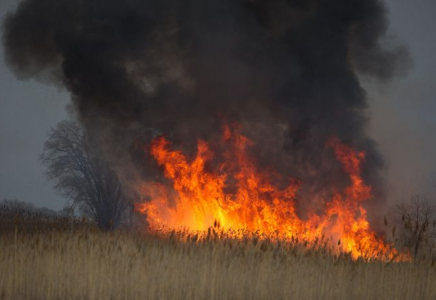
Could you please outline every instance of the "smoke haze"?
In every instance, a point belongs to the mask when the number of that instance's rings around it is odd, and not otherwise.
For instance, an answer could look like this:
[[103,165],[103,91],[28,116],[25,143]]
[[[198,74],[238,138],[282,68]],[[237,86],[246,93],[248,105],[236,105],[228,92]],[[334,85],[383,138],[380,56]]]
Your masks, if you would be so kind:
[[136,164],[130,153],[132,140],[149,128],[162,133],[192,152],[198,137],[213,141],[220,132],[223,119],[241,124],[243,132],[253,140],[256,146],[253,150],[261,164],[270,164],[281,173],[301,179],[304,183],[303,193],[314,195],[327,186],[337,188],[334,183],[343,181],[339,166],[328,163],[333,156],[324,145],[331,136],[338,136],[343,142],[368,153],[363,177],[374,187],[377,201],[383,198],[382,159],[375,144],[366,133],[366,94],[359,81],[361,75],[383,82],[405,71],[411,63],[405,48],[387,42],[387,22],[384,2],[375,0],[302,1],[298,0],[154,0],[99,1],[95,0],[25,0],[5,19],[3,40],[7,64],[19,79],[34,78],[59,84],[70,91],[79,119],[98,139],[110,158],[124,158],[118,166],[125,175]]

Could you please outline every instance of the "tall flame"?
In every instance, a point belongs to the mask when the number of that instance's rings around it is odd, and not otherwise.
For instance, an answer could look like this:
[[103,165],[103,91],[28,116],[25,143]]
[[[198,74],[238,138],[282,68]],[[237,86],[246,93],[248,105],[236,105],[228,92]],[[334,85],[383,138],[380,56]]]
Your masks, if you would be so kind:
[[[203,231],[217,224],[224,230],[242,231],[295,239],[309,243],[313,243],[328,236],[331,244],[335,238],[340,251],[350,253],[354,259],[361,257],[366,259],[379,258],[393,260],[397,255],[396,251],[377,237],[371,229],[366,217],[366,211],[361,203],[371,198],[371,187],[365,184],[361,176],[361,165],[365,158],[365,152],[358,152],[343,144],[336,138],[332,138],[326,145],[334,151],[336,157],[349,177],[351,184],[342,191],[335,193],[331,200],[327,202],[323,215],[312,214],[306,221],[297,216],[295,205],[296,195],[301,183],[292,177],[285,188],[279,188],[271,183],[271,174],[258,170],[246,150],[253,143],[247,138],[226,125],[222,139],[228,146],[224,154],[225,161],[214,171],[210,171],[205,164],[212,160],[213,154],[205,140],[198,140],[196,157],[191,161],[180,151],[172,150],[169,142],[163,137],[154,138],[151,147],[151,153],[159,165],[163,167],[165,177],[172,182],[172,187],[156,182],[142,185],[142,194],[150,199],[137,205],[137,210],[145,214],[151,227],[165,227],[171,229],[188,229],[194,231]],[[225,192],[228,181],[232,181],[236,188],[234,192]]]

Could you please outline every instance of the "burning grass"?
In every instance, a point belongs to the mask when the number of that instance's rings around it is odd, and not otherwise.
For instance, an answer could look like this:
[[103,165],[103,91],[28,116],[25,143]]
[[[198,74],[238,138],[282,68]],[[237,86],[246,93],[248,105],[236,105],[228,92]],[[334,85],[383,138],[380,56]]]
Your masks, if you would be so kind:
[[0,240],[0,299],[130,299],[336,299],[436,299],[436,270],[431,261],[395,263],[391,262],[354,260],[349,254],[333,255],[325,247],[307,248],[300,243],[287,243],[248,236],[244,238],[233,238],[212,230],[203,236],[183,232],[159,233],[145,233],[123,230],[104,234],[92,225],[62,220],[47,223],[32,221],[20,222],[15,219],[11,224],[11,220],[1,221]]
[[[156,182],[145,182],[141,185],[139,193],[145,200],[137,204],[136,210],[143,213],[152,227],[185,228],[194,231],[205,231],[217,221],[224,230],[243,230],[269,236],[279,234],[281,239],[289,240],[296,237],[314,246],[327,235],[330,248],[337,248],[338,252],[351,253],[353,258],[378,259],[382,256],[386,260],[404,259],[391,245],[375,235],[367,219],[367,212],[362,203],[372,198],[372,187],[366,184],[361,175],[365,154],[342,143],[336,138],[331,138],[325,147],[334,154],[348,178],[347,187],[338,190],[316,207],[324,210],[322,214],[310,212],[307,219],[300,218],[296,209],[297,193],[302,183],[297,178],[288,178],[286,187],[279,187],[271,181],[274,172],[260,171],[254,159],[247,150],[254,143],[239,132],[239,125],[230,126],[225,125],[220,143],[224,146],[224,161],[215,168],[207,168],[208,162],[212,161],[215,154],[205,140],[198,140],[196,157],[190,160],[182,151],[173,149],[170,142],[164,137],[157,137],[152,143],[150,152],[158,164],[163,168],[165,176],[173,186]],[[233,182],[233,193],[228,193],[228,181]]]

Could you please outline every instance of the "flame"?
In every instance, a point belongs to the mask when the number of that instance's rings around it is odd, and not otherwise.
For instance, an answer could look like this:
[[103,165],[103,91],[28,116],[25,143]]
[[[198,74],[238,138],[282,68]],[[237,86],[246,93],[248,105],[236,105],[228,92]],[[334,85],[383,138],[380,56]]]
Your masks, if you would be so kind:
[[[206,164],[212,160],[214,155],[210,149],[208,143],[203,140],[198,140],[196,157],[191,161],[180,151],[172,149],[170,143],[163,137],[154,138],[151,147],[151,154],[159,165],[163,167],[165,176],[172,184],[171,188],[161,183],[149,183],[141,185],[141,193],[150,200],[137,205],[137,210],[146,215],[151,228],[165,227],[171,229],[187,229],[193,231],[205,231],[218,224],[222,230],[247,232],[301,241],[312,244],[329,236],[328,241],[342,252],[350,253],[353,258],[396,260],[399,254],[381,239],[371,230],[366,217],[366,210],[361,204],[372,197],[371,187],[365,184],[361,176],[361,165],[365,158],[365,152],[358,152],[343,144],[336,138],[330,139],[326,146],[333,150],[337,159],[342,165],[344,170],[349,176],[351,184],[342,191],[336,193],[327,203],[322,215],[313,214],[306,220],[301,219],[297,214],[295,206],[297,191],[302,183],[291,177],[286,187],[279,188],[271,183],[271,174],[258,170],[246,150],[253,144],[249,139],[225,125],[222,141],[227,145],[224,155],[224,162],[214,171],[210,171]],[[229,181],[235,186],[234,192],[225,192]]]

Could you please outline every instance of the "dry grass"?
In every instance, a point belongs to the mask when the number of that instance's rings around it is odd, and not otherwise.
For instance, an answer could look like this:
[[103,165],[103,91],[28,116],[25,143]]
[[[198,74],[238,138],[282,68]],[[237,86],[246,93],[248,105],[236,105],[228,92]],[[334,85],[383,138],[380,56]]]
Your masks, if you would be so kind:
[[436,299],[436,269],[430,261],[411,263],[353,262],[347,256],[335,257],[324,251],[308,251],[294,245],[225,239],[213,239],[199,240],[182,234],[163,237],[126,231],[103,233],[92,226],[76,223],[72,225],[64,221],[48,222],[31,221],[18,223],[11,221],[0,221],[0,299],[41,299],[45,300],[92,299],[243,299],[336,299],[419,299]]

